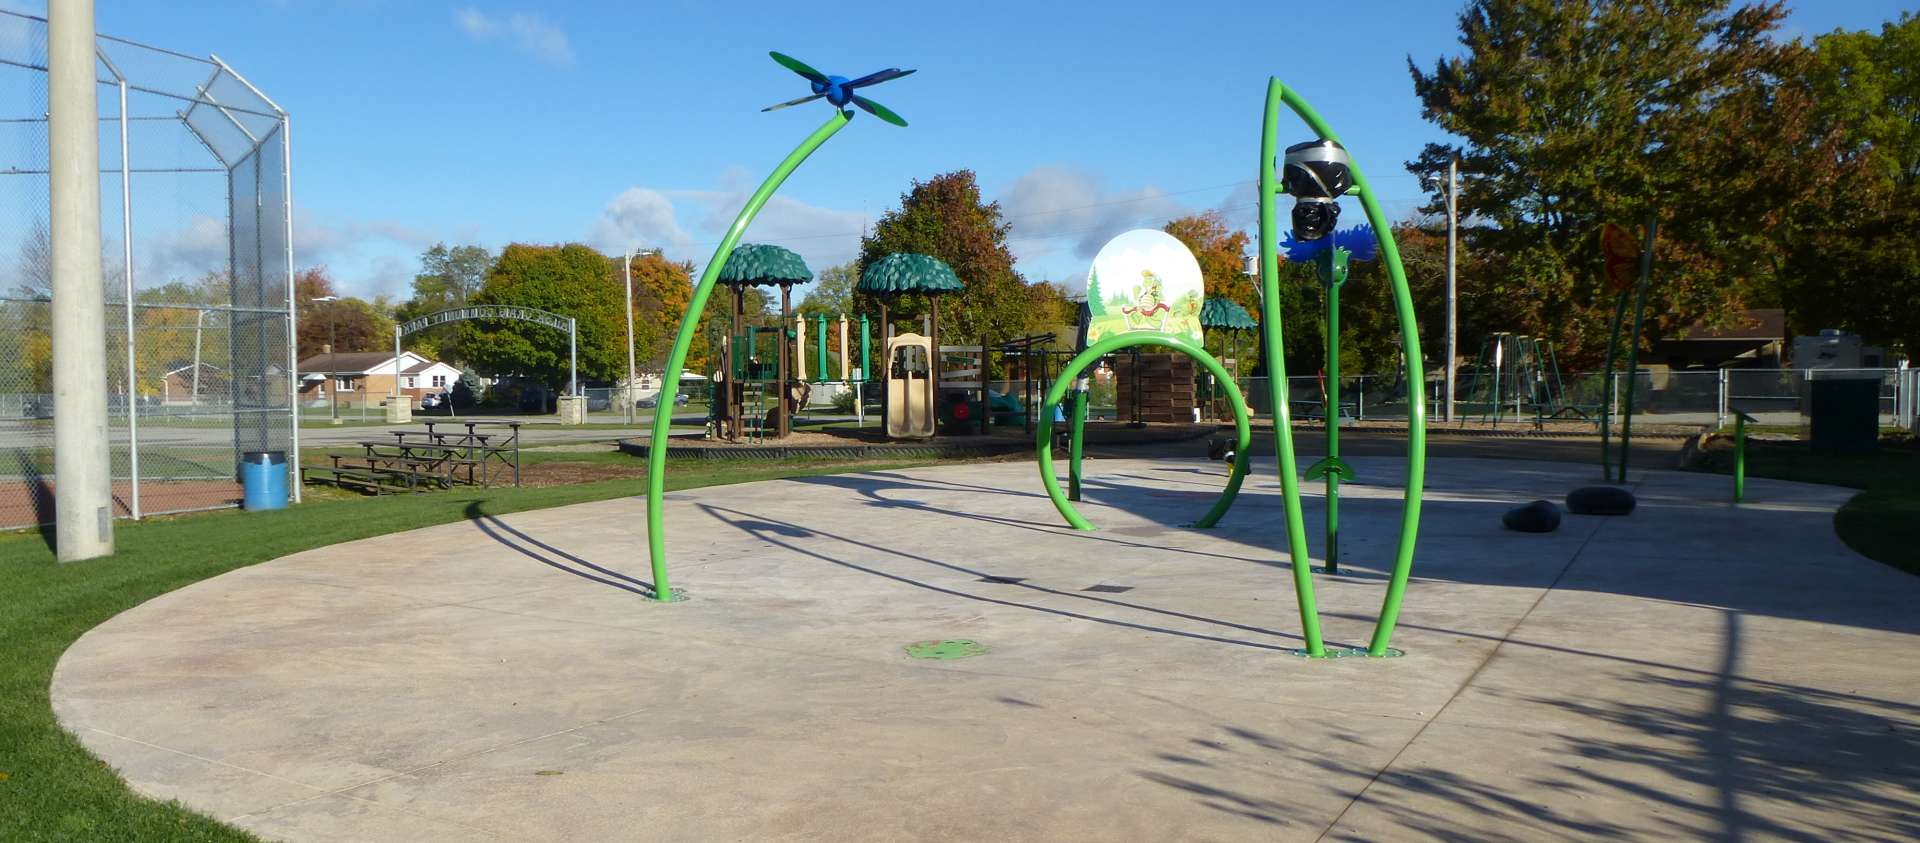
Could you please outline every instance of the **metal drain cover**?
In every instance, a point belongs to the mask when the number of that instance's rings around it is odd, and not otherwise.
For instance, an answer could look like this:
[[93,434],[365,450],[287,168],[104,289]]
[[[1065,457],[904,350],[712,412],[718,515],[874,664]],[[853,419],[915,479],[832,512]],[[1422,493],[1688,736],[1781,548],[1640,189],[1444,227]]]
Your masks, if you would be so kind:
[[908,656],[916,659],[953,660],[986,654],[989,650],[986,646],[974,641],[962,639],[951,639],[947,640],[929,640],[912,643],[904,648]]

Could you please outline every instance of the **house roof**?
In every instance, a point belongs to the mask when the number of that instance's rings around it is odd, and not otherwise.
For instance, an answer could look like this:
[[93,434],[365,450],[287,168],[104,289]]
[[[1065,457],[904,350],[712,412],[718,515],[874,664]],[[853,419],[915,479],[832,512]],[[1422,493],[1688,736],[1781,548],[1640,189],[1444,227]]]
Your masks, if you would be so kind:
[[1697,324],[1675,339],[1692,340],[1766,341],[1781,340],[1786,337],[1786,320],[1783,308],[1763,308],[1746,310],[1737,316],[1732,324],[1723,328],[1710,328]]
[[[390,352],[348,352],[336,354],[324,353],[312,355],[299,361],[298,367],[303,372],[318,372],[332,374],[391,374],[394,358]],[[416,373],[439,364],[414,352],[403,352],[402,373]]]

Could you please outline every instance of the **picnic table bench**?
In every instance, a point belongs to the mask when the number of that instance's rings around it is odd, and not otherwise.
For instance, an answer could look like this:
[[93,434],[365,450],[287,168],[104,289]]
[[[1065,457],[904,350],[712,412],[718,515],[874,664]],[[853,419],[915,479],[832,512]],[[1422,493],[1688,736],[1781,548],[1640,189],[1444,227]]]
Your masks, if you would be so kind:
[[[302,467],[303,482],[313,475],[339,486],[379,494],[389,491],[416,491],[426,488],[448,488],[457,483],[469,485],[492,485],[491,469],[496,465],[503,476],[510,470],[514,485],[520,485],[519,430],[523,423],[516,421],[475,419],[449,422],[424,422],[425,430],[390,430],[393,440],[364,440],[354,443],[364,450],[360,455],[330,454],[331,466]],[[489,428],[507,428],[504,432]]]

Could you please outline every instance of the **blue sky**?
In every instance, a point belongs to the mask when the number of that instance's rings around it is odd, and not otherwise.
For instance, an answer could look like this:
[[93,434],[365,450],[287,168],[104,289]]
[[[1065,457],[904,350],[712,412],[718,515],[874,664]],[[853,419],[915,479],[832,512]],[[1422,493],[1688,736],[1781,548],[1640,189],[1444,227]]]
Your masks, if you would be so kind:
[[[1454,2],[955,3],[537,2],[530,0],[300,0],[166,3],[98,0],[99,31],[226,60],[292,114],[298,262],[328,264],[349,293],[404,294],[422,249],[437,240],[484,243],[584,241],[609,251],[640,244],[703,264],[745,195],[781,156],[828,115],[822,102],[765,115],[759,108],[807,93],[804,82],[767,59],[769,48],[789,53],[827,72],[852,76],[895,65],[920,72],[868,91],[913,123],[903,130],[862,115],[793,176],[747,238],[796,248],[816,270],[854,256],[862,226],[898,200],[912,178],[970,167],[1012,220],[1015,250],[1029,279],[1078,280],[1101,241],[1130,227],[1154,226],[1179,213],[1219,207],[1237,224],[1250,224],[1262,93],[1270,73],[1301,90],[1339,130],[1396,215],[1412,209],[1423,193],[1401,164],[1440,133],[1420,119],[1405,66],[1409,54],[1423,65],[1457,51]],[[1909,5],[1891,0],[1798,0],[1789,35],[1876,26]],[[9,8],[44,15],[44,3],[0,1]]]

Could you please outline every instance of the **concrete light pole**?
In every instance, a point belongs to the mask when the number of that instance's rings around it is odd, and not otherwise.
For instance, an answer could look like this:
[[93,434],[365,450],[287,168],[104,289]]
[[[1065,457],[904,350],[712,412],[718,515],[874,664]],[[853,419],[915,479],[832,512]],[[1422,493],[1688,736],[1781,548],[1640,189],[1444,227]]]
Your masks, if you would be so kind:
[[1458,218],[1457,213],[1458,159],[1456,155],[1449,160],[1444,196],[1448,216],[1446,257],[1447,263],[1445,294],[1446,348],[1444,421],[1454,421],[1457,348],[1457,291],[1456,268]]
[[634,424],[635,397],[633,393],[637,381],[634,341],[633,293],[631,271],[633,257],[659,255],[661,250],[653,249],[638,250],[630,248],[626,253],[624,263],[626,332],[628,376],[623,395],[629,425]]
[[[49,215],[55,447],[55,525],[57,558],[64,563],[113,554],[112,493],[106,393],[105,304],[103,287],[95,17],[93,0],[51,0],[48,17],[48,81]],[[126,409],[133,413],[131,394]]]

